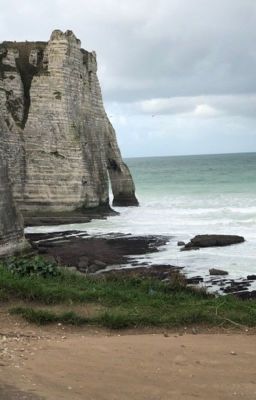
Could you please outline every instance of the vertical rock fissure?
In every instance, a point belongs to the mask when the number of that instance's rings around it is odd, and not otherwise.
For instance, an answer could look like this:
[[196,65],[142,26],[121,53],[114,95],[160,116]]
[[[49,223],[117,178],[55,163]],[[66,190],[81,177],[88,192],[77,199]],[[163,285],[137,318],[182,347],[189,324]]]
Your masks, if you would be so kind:
[[[27,121],[31,102],[30,95],[30,91],[31,85],[33,78],[39,71],[42,62],[43,56],[43,50],[46,45],[46,43],[41,44],[37,43],[33,46],[33,44],[29,44],[26,42],[24,43],[17,43],[16,45],[19,52],[19,56],[16,60],[17,69],[20,73],[21,79],[23,84],[24,94],[24,110],[23,119],[21,123],[21,128],[24,129]],[[38,51],[38,56],[36,66],[31,64],[29,61],[29,57],[35,45]]]
[[[33,77],[37,72],[37,68],[29,64],[27,58],[27,64],[26,64],[22,62],[26,60],[21,60],[20,58],[16,60],[18,70],[19,70],[24,90],[24,111],[23,118],[21,124],[21,128],[24,129],[28,117],[30,105],[30,90]],[[28,68],[24,68],[24,65],[28,66],[26,67]]]
[[[18,51],[18,55],[15,61],[17,70],[19,72],[21,80],[23,85],[24,95],[23,102],[24,100],[24,108],[22,121],[18,121],[15,117],[15,109],[11,109],[12,114],[17,124],[18,124],[23,130],[25,126],[28,118],[31,100],[30,97],[30,90],[32,82],[34,76],[38,74],[42,68],[43,52],[45,48],[47,43],[43,42],[3,42],[2,45],[5,48],[10,48],[14,49]],[[37,51],[36,65],[30,64],[30,56],[33,49]],[[16,107],[13,103],[10,108]]]

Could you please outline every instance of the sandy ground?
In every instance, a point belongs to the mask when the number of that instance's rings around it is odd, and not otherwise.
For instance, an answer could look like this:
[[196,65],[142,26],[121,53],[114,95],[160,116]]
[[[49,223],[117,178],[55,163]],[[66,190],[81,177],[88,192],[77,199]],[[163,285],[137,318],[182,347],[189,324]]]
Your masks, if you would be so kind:
[[190,399],[217,400],[242,399],[247,400],[256,399],[256,332],[201,334],[192,334],[185,331],[152,333],[135,331],[116,333],[90,328],[76,329],[56,325],[51,327],[39,328],[27,324],[16,318],[1,314],[0,319],[0,400],[7,400],[138,400],[186,400]]

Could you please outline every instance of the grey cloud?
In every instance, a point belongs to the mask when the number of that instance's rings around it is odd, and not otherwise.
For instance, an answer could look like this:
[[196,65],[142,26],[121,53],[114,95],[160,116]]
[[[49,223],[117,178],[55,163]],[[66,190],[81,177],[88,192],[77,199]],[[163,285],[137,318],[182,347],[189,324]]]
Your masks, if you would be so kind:
[[222,118],[239,116],[245,118],[256,119],[256,94],[249,94],[247,95],[220,95],[198,96],[190,96],[166,98],[159,98],[147,99],[142,101],[126,103],[124,102],[108,102],[108,106],[110,113],[114,117],[138,115],[142,116],[175,116],[183,118]]
[[102,80],[105,100],[132,101],[161,97],[251,93],[256,91],[255,73],[256,69],[256,4],[254,0],[165,0],[131,0],[127,2],[116,0],[72,0],[49,0],[41,1],[25,0],[21,3],[16,0],[11,0],[1,5],[1,16],[0,39],[15,39],[20,40],[43,39],[47,40],[52,29],[58,27],[62,29],[73,29],[86,48],[97,50]]
[[[197,115],[196,110],[202,109],[215,111],[215,113],[209,111],[209,116],[220,117],[230,115],[240,115],[246,117],[251,117],[256,118],[256,94],[250,95],[218,95],[186,97],[160,98],[142,101],[137,103],[137,108],[139,112],[159,115],[162,114],[180,114]],[[207,116],[207,111],[204,115]]]
[[16,0],[0,1],[1,10],[0,23],[0,40],[48,40],[51,31],[56,28],[73,30],[82,41],[83,46],[88,49],[97,51],[99,63],[99,70],[105,101],[113,102],[134,103],[129,106],[131,112],[138,112],[138,106],[152,99],[166,99],[165,109],[158,112],[172,114],[193,113],[197,106],[205,105],[225,114],[255,115],[256,67],[256,0],[157,0],[132,0],[128,1],[112,0],[46,0],[23,0],[21,4]]
[[[164,11],[158,18],[149,11],[141,25],[131,24],[119,32],[118,41],[120,41],[121,55],[113,67],[113,75],[116,79],[112,79],[110,86],[106,81],[105,87],[107,99],[129,100],[175,96],[186,96],[254,93],[256,88],[255,70],[256,62],[255,39],[256,34],[255,25],[256,19],[255,10],[256,4],[252,1],[233,0],[215,1],[183,1],[176,2],[176,8],[166,1],[162,1],[158,7]],[[110,48],[111,57],[115,57],[114,53]],[[111,71],[107,68],[106,73],[111,75]],[[127,87],[126,83],[130,82],[134,83]],[[105,59],[106,55],[102,53]]]

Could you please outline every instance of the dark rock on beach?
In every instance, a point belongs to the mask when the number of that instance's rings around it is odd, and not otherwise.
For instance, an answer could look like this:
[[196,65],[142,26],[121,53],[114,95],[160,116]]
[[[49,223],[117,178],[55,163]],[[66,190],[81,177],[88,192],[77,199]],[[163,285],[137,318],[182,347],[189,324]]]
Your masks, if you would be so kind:
[[200,247],[195,247],[197,246],[192,247],[188,247],[186,244],[184,247],[181,247],[180,251],[185,251],[196,250],[200,250]]
[[186,280],[180,272],[183,267],[176,267],[168,264],[156,265],[150,265],[146,262],[141,262],[130,257],[159,251],[159,247],[164,245],[169,241],[169,237],[161,236],[154,236],[134,237],[129,235],[117,234],[109,234],[103,237],[88,237],[87,232],[71,231],[66,232],[39,234],[27,234],[26,236],[43,256],[51,261],[55,260],[59,265],[68,267],[70,271],[72,271],[83,274],[97,274],[98,277],[108,277],[113,276],[124,277],[155,278],[165,282],[176,281],[182,282],[186,285]]
[[256,275],[248,275],[247,278],[249,280],[256,280]]
[[153,236],[135,237],[127,235],[110,234],[104,237],[88,237],[87,232],[70,231],[59,233],[35,234],[27,234],[26,236],[36,250],[46,258],[55,259],[55,261],[61,265],[74,267],[81,272],[95,273],[96,271],[104,270],[107,266],[131,264],[130,256],[142,255],[159,251],[159,247],[167,243],[170,237],[158,236]]
[[246,291],[242,291],[234,293],[233,294],[233,295],[241,299],[246,300],[255,300],[256,298],[256,290],[251,291],[245,290]]
[[189,284],[196,285],[204,281],[204,279],[203,278],[199,276],[195,276],[195,277],[188,278],[186,279],[186,283]]
[[228,275],[228,272],[220,269],[212,268],[209,270],[209,274],[212,275],[221,276]]
[[231,282],[231,284],[223,289],[223,292],[227,294],[229,293],[236,294],[237,292],[246,291],[247,291],[250,286],[250,282],[249,282],[245,280],[241,281],[238,282],[236,281]]
[[185,246],[180,250],[189,250],[208,247],[227,246],[229,245],[241,243],[245,241],[244,237],[236,235],[218,235],[212,234],[214,235],[198,235],[193,238],[189,243],[185,244]]

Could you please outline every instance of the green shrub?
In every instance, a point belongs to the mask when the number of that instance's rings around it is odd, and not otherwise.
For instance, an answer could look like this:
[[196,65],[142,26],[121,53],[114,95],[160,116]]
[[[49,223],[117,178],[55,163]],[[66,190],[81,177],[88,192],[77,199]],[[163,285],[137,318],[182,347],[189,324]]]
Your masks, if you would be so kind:
[[40,276],[45,278],[50,277],[58,276],[60,272],[58,270],[56,265],[47,261],[43,258],[39,256],[28,258],[22,258],[12,257],[6,260],[4,265],[11,273],[20,275],[21,276]]

